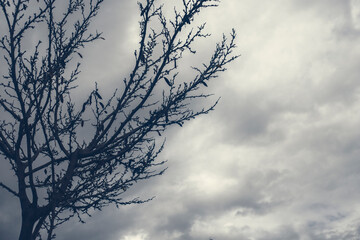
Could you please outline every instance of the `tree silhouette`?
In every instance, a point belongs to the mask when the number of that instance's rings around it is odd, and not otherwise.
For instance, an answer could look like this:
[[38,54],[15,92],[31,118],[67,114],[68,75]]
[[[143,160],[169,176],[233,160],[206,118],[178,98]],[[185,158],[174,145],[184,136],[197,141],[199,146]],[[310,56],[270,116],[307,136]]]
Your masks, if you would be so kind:
[[[163,5],[157,6],[154,0],[139,1],[140,25],[138,49],[134,53],[134,65],[127,78],[119,81],[118,89],[108,96],[104,95],[96,85],[82,103],[71,98],[80,70],[81,52],[87,44],[103,38],[100,32],[89,33],[89,25],[97,14],[104,0],[0,0],[2,25],[7,28],[1,36],[0,46],[5,68],[0,84],[0,105],[1,109],[0,144],[1,161],[8,161],[17,180],[17,188],[0,181],[0,186],[18,199],[21,207],[21,221],[20,240],[41,239],[53,239],[55,228],[76,215],[81,222],[83,215],[94,209],[98,210],[109,204],[121,205],[147,202],[151,199],[123,199],[124,194],[135,182],[163,174],[165,168],[161,166],[164,162],[155,161],[163,146],[163,141],[158,145],[159,138],[165,129],[172,125],[182,126],[184,122],[213,110],[216,103],[206,108],[195,110],[189,105],[197,99],[205,98],[210,95],[199,92],[202,87],[206,87],[209,80],[216,77],[218,73],[226,70],[225,65],[234,60],[237,56],[233,55],[235,32],[231,33],[228,40],[225,36],[216,46],[213,54],[207,62],[198,67],[192,67],[194,74],[192,79],[180,80],[178,66],[185,52],[196,53],[191,46],[196,39],[207,37],[203,32],[205,24],[192,28],[188,27],[203,8],[217,6],[217,0],[183,0],[181,9],[174,8],[174,17],[170,20],[163,14]],[[43,37],[35,43],[32,37],[35,33]],[[84,139],[83,130],[92,135]]]

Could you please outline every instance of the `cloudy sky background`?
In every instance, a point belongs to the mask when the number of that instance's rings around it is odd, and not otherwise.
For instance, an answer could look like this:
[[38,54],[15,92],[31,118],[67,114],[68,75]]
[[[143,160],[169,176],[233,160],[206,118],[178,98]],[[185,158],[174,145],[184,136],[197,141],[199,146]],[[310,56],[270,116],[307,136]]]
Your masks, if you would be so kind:
[[[221,96],[221,100],[215,111],[186,124],[183,128],[175,128],[168,130],[166,147],[159,160],[168,160],[168,170],[164,175],[138,185],[130,194],[144,198],[156,196],[154,200],[145,204],[118,208],[110,207],[96,213],[83,224],[72,221],[63,225],[57,233],[58,239],[160,240],[225,240],[360,239],[360,81],[360,45],[360,0],[223,0],[218,8],[205,10],[200,20],[207,21],[207,31],[214,34],[207,40],[198,43],[198,56],[192,61],[204,60],[211,54],[215,42],[234,27],[238,32],[237,50],[242,56],[219,78],[210,83],[209,91]],[[129,62],[137,43],[138,27],[137,5],[135,1],[106,1],[94,27],[104,32],[106,41],[96,43],[85,51],[86,62],[83,67],[83,79],[91,78],[99,82],[103,89],[112,89],[119,77],[128,74]],[[0,236],[17,236],[17,205],[2,193],[0,208]],[[166,1],[169,6],[177,1]]]

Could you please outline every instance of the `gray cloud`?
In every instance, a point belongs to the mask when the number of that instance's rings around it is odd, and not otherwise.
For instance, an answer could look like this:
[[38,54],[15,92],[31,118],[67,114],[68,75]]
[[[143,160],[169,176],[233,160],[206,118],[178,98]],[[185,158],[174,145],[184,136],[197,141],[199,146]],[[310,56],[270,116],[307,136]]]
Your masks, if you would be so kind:
[[[258,239],[262,240],[283,239],[357,239],[360,233],[359,228],[360,214],[358,206],[360,177],[359,172],[360,136],[357,130],[360,123],[359,104],[360,50],[358,46],[360,23],[356,13],[360,7],[353,1],[313,1],[291,0],[261,1],[248,0],[244,1],[223,1],[216,11],[208,11],[204,17],[208,22],[209,32],[220,33],[233,26],[237,28],[239,52],[243,55],[228,71],[210,85],[210,91],[222,97],[217,109],[207,116],[203,116],[181,128],[171,129],[167,136],[167,147],[160,158],[169,160],[169,168],[164,176],[139,184],[129,195],[145,197],[157,196],[154,200],[146,204],[119,208],[109,207],[87,219],[87,224],[83,225],[73,220],[59,229],[58,239],[83,239],[138,240],[160,239],[181,240],[209,239],[220,240]],[[108,41],[98,43],[85,52],[89,60],[84,64],[83,80],[94,76],[105,84],[104,91],[110,87],[119,76],[128,70],[128,59],[132,57],[131,46],[136,45],[137,23],[135,12],[136,5],[129,2],[107,2],[95,28],[103,30]],[[16,236],[16,218],[17,205],[8,197],[0,194],[0,236]],[[212,47],[216,37],[199,45],[204,51]],[[185,71],[184,76],[191,75]]]

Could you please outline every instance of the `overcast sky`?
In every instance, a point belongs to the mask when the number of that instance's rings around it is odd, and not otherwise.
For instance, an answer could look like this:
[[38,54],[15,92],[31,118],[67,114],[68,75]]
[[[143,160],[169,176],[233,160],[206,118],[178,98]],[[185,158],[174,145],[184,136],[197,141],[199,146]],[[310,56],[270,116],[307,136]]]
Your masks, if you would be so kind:
[[[211,237],[215,240],[317,240],[360,239],[360,55],[360,0],[223,0],[218,8],[206,10],[200,19],[207,22],[207,30],[213,36],[199,44],[197,59],[206,60],[215,42],[234,27],[238,32],[237,50],[241,57],[229,66],[229,70],[210,83],[210,91],[222,98],[215,111],[186,124],[183,128],[169,129],[166,147],[158,160],[168,160],[168,170],[164,175],[138,185],[131,194],[144,198],[157,196],[149,203],[118,208],[109,207],[87,219],[87,224],[77,223],[76,219],[62,226],[57,232],[58,240],[76,239],[97,240],[207,240]],[[119,77],[128,74],[129,60],[137,43],[138,25],[136,1],[113,1],[105,3],[94,27],[104,32],[106,40],[89,46],[83,68],[84,78],[91,77],[106,89],[110,89]],[[0,236],[16,236],[18,232],[17,204],[2,191],[0,196]],[[168,6],[177,1],[168,0]],[[210,104],[215,98],[201,104]]]

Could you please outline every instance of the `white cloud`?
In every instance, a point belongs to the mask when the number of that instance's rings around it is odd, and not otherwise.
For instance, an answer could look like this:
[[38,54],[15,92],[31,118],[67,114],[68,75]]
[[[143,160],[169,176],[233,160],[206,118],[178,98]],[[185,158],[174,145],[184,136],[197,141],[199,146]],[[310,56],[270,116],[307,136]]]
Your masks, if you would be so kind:
[[121,240],[145,240],[149,239],[147,234],[145,233],[138,233],[136,234],[126,235],[121,238]]
[[350,1],[351,7],[351,16],[353,23],[354,27],[358,30],[360,29],[360,1],[358,0],[352,0]]

